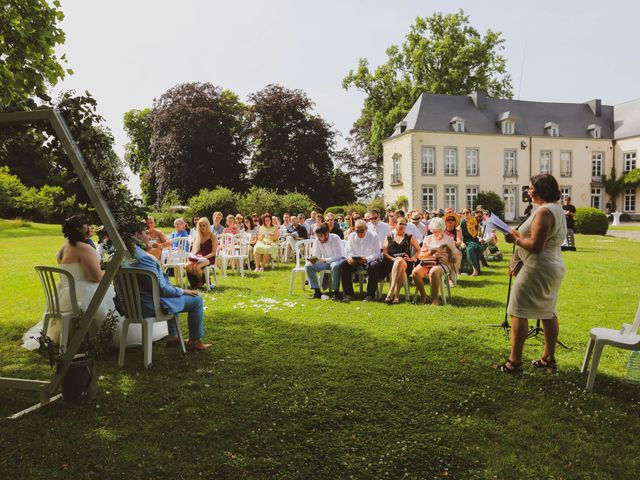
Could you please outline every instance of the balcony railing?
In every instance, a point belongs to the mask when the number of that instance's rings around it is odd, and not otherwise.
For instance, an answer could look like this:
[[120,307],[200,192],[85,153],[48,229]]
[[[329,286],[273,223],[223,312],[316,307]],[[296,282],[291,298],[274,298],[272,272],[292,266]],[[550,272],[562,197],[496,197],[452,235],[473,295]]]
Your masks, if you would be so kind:
[[391,178],[390,183],[392,185],[399,185],[403,183],[401,174],[391,174]]

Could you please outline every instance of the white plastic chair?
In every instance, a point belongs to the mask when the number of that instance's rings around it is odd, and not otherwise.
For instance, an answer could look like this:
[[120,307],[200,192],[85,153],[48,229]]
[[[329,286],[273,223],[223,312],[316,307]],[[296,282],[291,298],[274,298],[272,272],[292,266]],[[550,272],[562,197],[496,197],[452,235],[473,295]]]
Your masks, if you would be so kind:
[[[451,299],[451,288],[449,282],[449,276],[444,273],[440,275],[439,295],[441,300],[441,305],[446,305]],[[425,289],[429,287],[429,277],[427,274],[424,279],[425,281]],[[414,297],[414,303],[417,301],[419,294],[417,287],[416,286]]]
[[293,295],[293,290],[295,279],[297,273],[303,273],[302,284],[302,289],[305,290],[305,283],[306,275],[305,262],[310,256],[314,241],[315,240],[300,240],[295,247],[295,252],[296,266],[291,270],[291,274],[289,295]]
[[[403,286],[405,293],[405,301],[408,302],[410,301],[410,292],[408,276],[407,276],[406,271],[403,276]],[[384,284],[387,280],[390,284],[390,274],[384,278],[380,279],[378,286],[378,296],[382,298],[384,288]]]
[[[182,237],[172,240],[171,248],[164,250],[161,258],[165,261],[162,262],[162,267],[165,272],[169,269],[174,269],[174,274],[179,286],[184,288],[185,284],[186,270],[190,239],[187,237]],[[174,249],[173,245],[176,245]]]
[[636,313],[634,321],[632,325],[626,324],[619,330],[604,328],[594,328],[590,330],[590,336],[582,366],[581,372],[585,371],[592,353],[593,357],[589,372],[586,387],[587,391],[592,391],[602,351],[605,345],[610,345],[618,348],[630,350],[640,350],[640,335],[637,333],[640,326],[640,302]]
[[[63,269],[46,266],[34,266],[41,282],[45,296],[45,308],[43,314],[43,330],[46,335],[51,318],[59,318],[62,322],[62,326],[59,339],[51,339],[55,342],[58,343],[63,351],[66,351],[72,320],[81,314],[80,308],[78,307],[74,279],[71,273]],[[60,302],[57,284],[54,275],[57,274],[60,279],[64,276],[68,283],[71,309],[71,311],[62,311],[60,307]]]
[[[133,323],[140,323],[142,327],[143,361],[145,368],[150,368],[152,360],[153,325],[157,322],[171,321],[175,322],[182,351],[186,353],[183,337],[181,332],[178,314],[166,314],[161,310],[159,283],[155,274],[148,270],[136,268],[120,268],[114,279],[114,286],[118,297],[125,311],[125,320],[122,326],[118,364],[123,367],[126,348],[126,342],[129,325]],[[141,299],[139,282],[144,282],[151,289],[154,306],[154,315],[145,317]]]
[[244,268],[249,262],[249,247],[251,238],[251,234],[246,234],[242,233],[237,235],[225,234],[221,235],[218,253],[218,258],[222,266],[223,276],[226,276],[229,262],[237,263],[239,272],[241,276],[244,276]]

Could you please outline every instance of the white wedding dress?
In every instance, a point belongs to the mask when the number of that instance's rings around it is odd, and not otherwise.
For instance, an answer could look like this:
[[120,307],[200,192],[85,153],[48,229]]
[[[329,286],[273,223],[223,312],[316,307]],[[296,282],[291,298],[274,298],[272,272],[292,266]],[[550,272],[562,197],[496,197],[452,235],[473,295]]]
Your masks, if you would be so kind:
[[[86,310],[99,284],[86,280],[83,267],[80,263],[71,263],[69,264],[59,264],[58,267],[67,271],[74,277],[77,301],[80,309]],[[110,310],[114,310],[119,319],[118,326],[114,334],[112,346],[119,347],[124,319],[120,317],[115,308],[114,302],[115,292],[112,285],[110,286],[101,303],[94,317],[99,325],[103,322]],[[29,329],[23,336],[23,347],[29,350],[37,350],[39,346],[38,338],[43,326],[43,321],[41,321]],[[72,311],[67,279],[63,276],[58,284],[58,289],[61,311]],[[137,346],[142,344],[142,330],[140,324],[132,323],[129,327],[126,346]],[[56,341],[60,338],[61,321],[57,319],[50,319],[48,328],[47,335]],[[160,340],[168,335],[168,330],[166,322],[158,322],[153,325],[153,341]]]

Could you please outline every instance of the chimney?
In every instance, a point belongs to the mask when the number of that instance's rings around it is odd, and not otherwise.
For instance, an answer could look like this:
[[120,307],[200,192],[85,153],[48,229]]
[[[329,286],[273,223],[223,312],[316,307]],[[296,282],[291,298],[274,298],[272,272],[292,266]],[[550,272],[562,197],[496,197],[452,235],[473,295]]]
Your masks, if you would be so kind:
[[601,100],[599,99],[595,99],[588,102],[587,103],[593,114],[598,117],[601,116]]
[[485,109],[486,107],[486,94],[483,92],[472,92],[472,93],[468,95],[472,100],[474,104],[477,109]]

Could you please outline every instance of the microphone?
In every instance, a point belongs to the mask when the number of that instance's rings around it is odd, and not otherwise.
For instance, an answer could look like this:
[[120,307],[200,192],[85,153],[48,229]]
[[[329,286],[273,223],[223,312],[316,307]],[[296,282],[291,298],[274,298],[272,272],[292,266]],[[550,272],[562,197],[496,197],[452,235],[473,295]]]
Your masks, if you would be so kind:
[[530,213],[533,207],[533,205],[534,204],[530,203],[529,204],[526,208],[524,212],[525,216],[528,216]]

